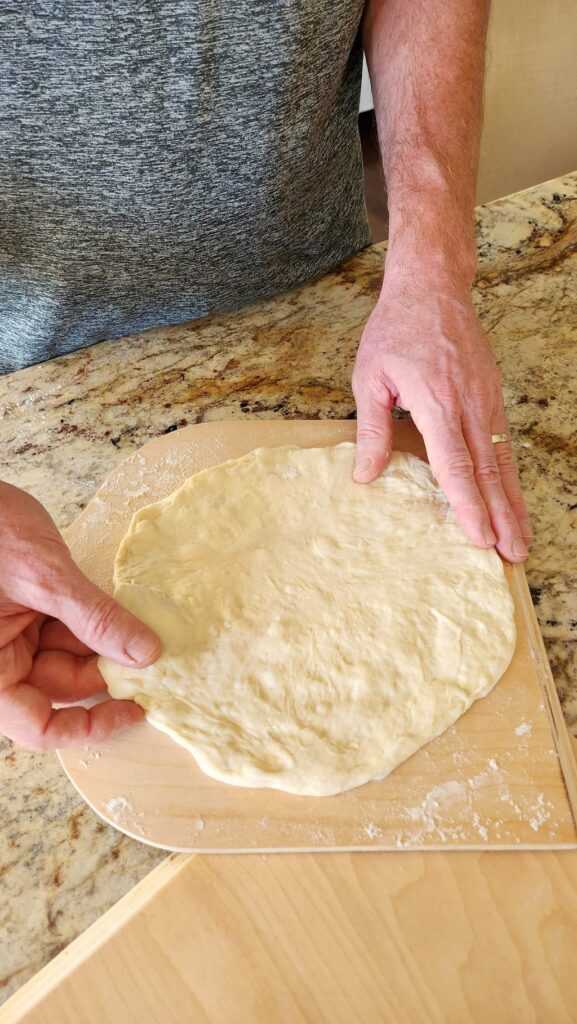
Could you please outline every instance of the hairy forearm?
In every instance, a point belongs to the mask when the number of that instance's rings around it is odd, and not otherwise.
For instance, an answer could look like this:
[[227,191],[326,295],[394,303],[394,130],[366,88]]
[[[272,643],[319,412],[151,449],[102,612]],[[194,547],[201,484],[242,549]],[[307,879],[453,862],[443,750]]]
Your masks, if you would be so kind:
[[423,273],[423,268],[449,276],[459,283],[470,283],[474,275],[476,260],[473,215],[482,113],[485,41],[490,0],[368,0],[363,25],[363,40],[370,72],[389,203],[389,235],[387,273]]

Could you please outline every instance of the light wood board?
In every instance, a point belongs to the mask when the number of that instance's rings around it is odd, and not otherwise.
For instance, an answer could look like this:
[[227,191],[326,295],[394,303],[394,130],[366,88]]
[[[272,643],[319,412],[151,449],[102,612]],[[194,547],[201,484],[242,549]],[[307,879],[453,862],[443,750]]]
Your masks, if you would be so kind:
[[[577,835],[559,760],[560,751],[570,794],[577,793],[575,767],[522,567],[506,568],[516,607],[518,643],[511,667],[496,688],[448,730],[384,779],[335,797],[301,798],[276,791],[231,787],[204,776],[189,752],[146,723],[99,747],[60,751],[60,759],[71,780],[98,815],[136,839],[172,850],[206,852],[403,849],[543,848],[575,846]],[[307,446],[330,444],[354,438],[354,423],[331,421],[253,421],[218,422],[185,428],[151,442],[115,470],[65,536],[77,561],[95,582],[111,591],[114,554],[136,508],[169,494],[191,473],[266,445],[294,443]],[[424,456],[423,442],[410,420],[395,423],[395,447]]]
[[3,1024],[258,1024],[575,1024],[577,1002],[577,852],[375,854],[170,857],[12,997],[0,1012]]

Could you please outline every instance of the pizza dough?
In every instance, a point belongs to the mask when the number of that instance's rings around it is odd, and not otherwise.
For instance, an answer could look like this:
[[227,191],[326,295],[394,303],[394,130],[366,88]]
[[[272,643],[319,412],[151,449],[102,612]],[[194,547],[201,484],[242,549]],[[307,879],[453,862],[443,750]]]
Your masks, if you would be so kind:
[[427,465],[412,455],[395,452],[384,474],[368,486],[352,482],[354,444],[332,447],[259,449],[246,456],[198,473],[166,499],[137,512],[120,547],[115,564],[115,597],[161,636],[164,650],[157,663],[145,669],[131,669],[101,658],[99,665],[113,697],[135,699],[145,710],[149,721],[189,749],[206,774],[233,785],[278,788],[292,793],[318,796],[338,793],[384,775],[457,720],[476,699],[488,693],[508,666],[515,644],[513,605],[501,560],[494,550],[475,549],[463,533]]

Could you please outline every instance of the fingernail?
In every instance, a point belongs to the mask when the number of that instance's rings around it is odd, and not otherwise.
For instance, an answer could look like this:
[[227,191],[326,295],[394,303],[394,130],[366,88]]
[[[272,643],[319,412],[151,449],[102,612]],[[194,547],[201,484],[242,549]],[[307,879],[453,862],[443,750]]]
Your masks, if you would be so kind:
[[354,476],[366,474],[370,469],[372,464],[372,460],[370,457],[366,457],[359,460],[355,465],[353,473]]
[[483,538],[484,544],[488,547],[493,547],[496,543],[496,537],[492,530],[483,530]]
[[131,638],[125,648],[125,652],[135,663],[142,663],[152,659],[159,652],[160,646],[158,638],[148,631],[145,633],[137,634]]
[[512,543],[511,550],[512,548],[512,553],[516,556],[522,557],[528,554],[527,548],[522,538],[515,538]]

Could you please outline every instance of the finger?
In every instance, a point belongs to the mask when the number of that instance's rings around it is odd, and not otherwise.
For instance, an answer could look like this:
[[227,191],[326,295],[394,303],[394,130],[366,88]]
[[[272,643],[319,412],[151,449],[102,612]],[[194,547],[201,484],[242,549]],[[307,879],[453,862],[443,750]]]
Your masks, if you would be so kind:
[[[533,536],[533,532],[526,504],[522,492],[517,467],[510,442],[498,442],[493,445],[499,469],[503,489],[511,507],[516,515],[522,537],[526,543],[530,542]],[[510,428],[503,408],[494,421],[492,433],[504,433],[510,436]]]
[[54,710],[48,697],[35,687],[22,683],[9,688],[0,697],[0,730],[20,746],[40,750],[90,743],[98,743],[116,733],[142,721],[144,711],[132,701],[107,700],[89,709],[81,707],[73,707]]
[[65,568],[57,586],[48,594],[44,595],[45,611],[65,624],[75,636],[92,650],[121,664],[144,666],[152,663],[160,655],[161,645],[155,633],[124,608],[85,577],[71,561]]
[[96,657],[79,657],[65,651],[44,651],[37,655],[26,681],[48,696],[52,701],[63,702],[75,702],[106,690],[104,681],[98,669]]
[[69,628],[59,621],[54,619],[49,619],[44,625],[41,630],[38,643],[38,650],[65,651],[78,656],[83,657],[89,656],[93,654],[92,649],[81,641],[71,632]]
[[459,418],[456,416],[452,418],[437,415],[423,419],[417,424],[423,435],[430,464],[434,474],[455,512],[458,520],[468,538],[479,547],[493,547],[497,539],[491,525],[488,509],[476,483],[472,458],[464,439]]
[[476,481],[489,512],[492,526],[497,538],[497,549],[509,562],[520,562],[527,558],[527,550],[516,514],[510,504],[502,484],[496,450],[497,446],[492,443],[490,426],[466,417],[463,421],[463,432],[473,460]]
[[355,395],[357,408],[356,457],[353,473],[354,480],[360,483],[369,483],[381,473],[390,460],[393,442],[393,425],[391,413],[393,401],[387,389],[383,386],[378,394],[363,384]]

